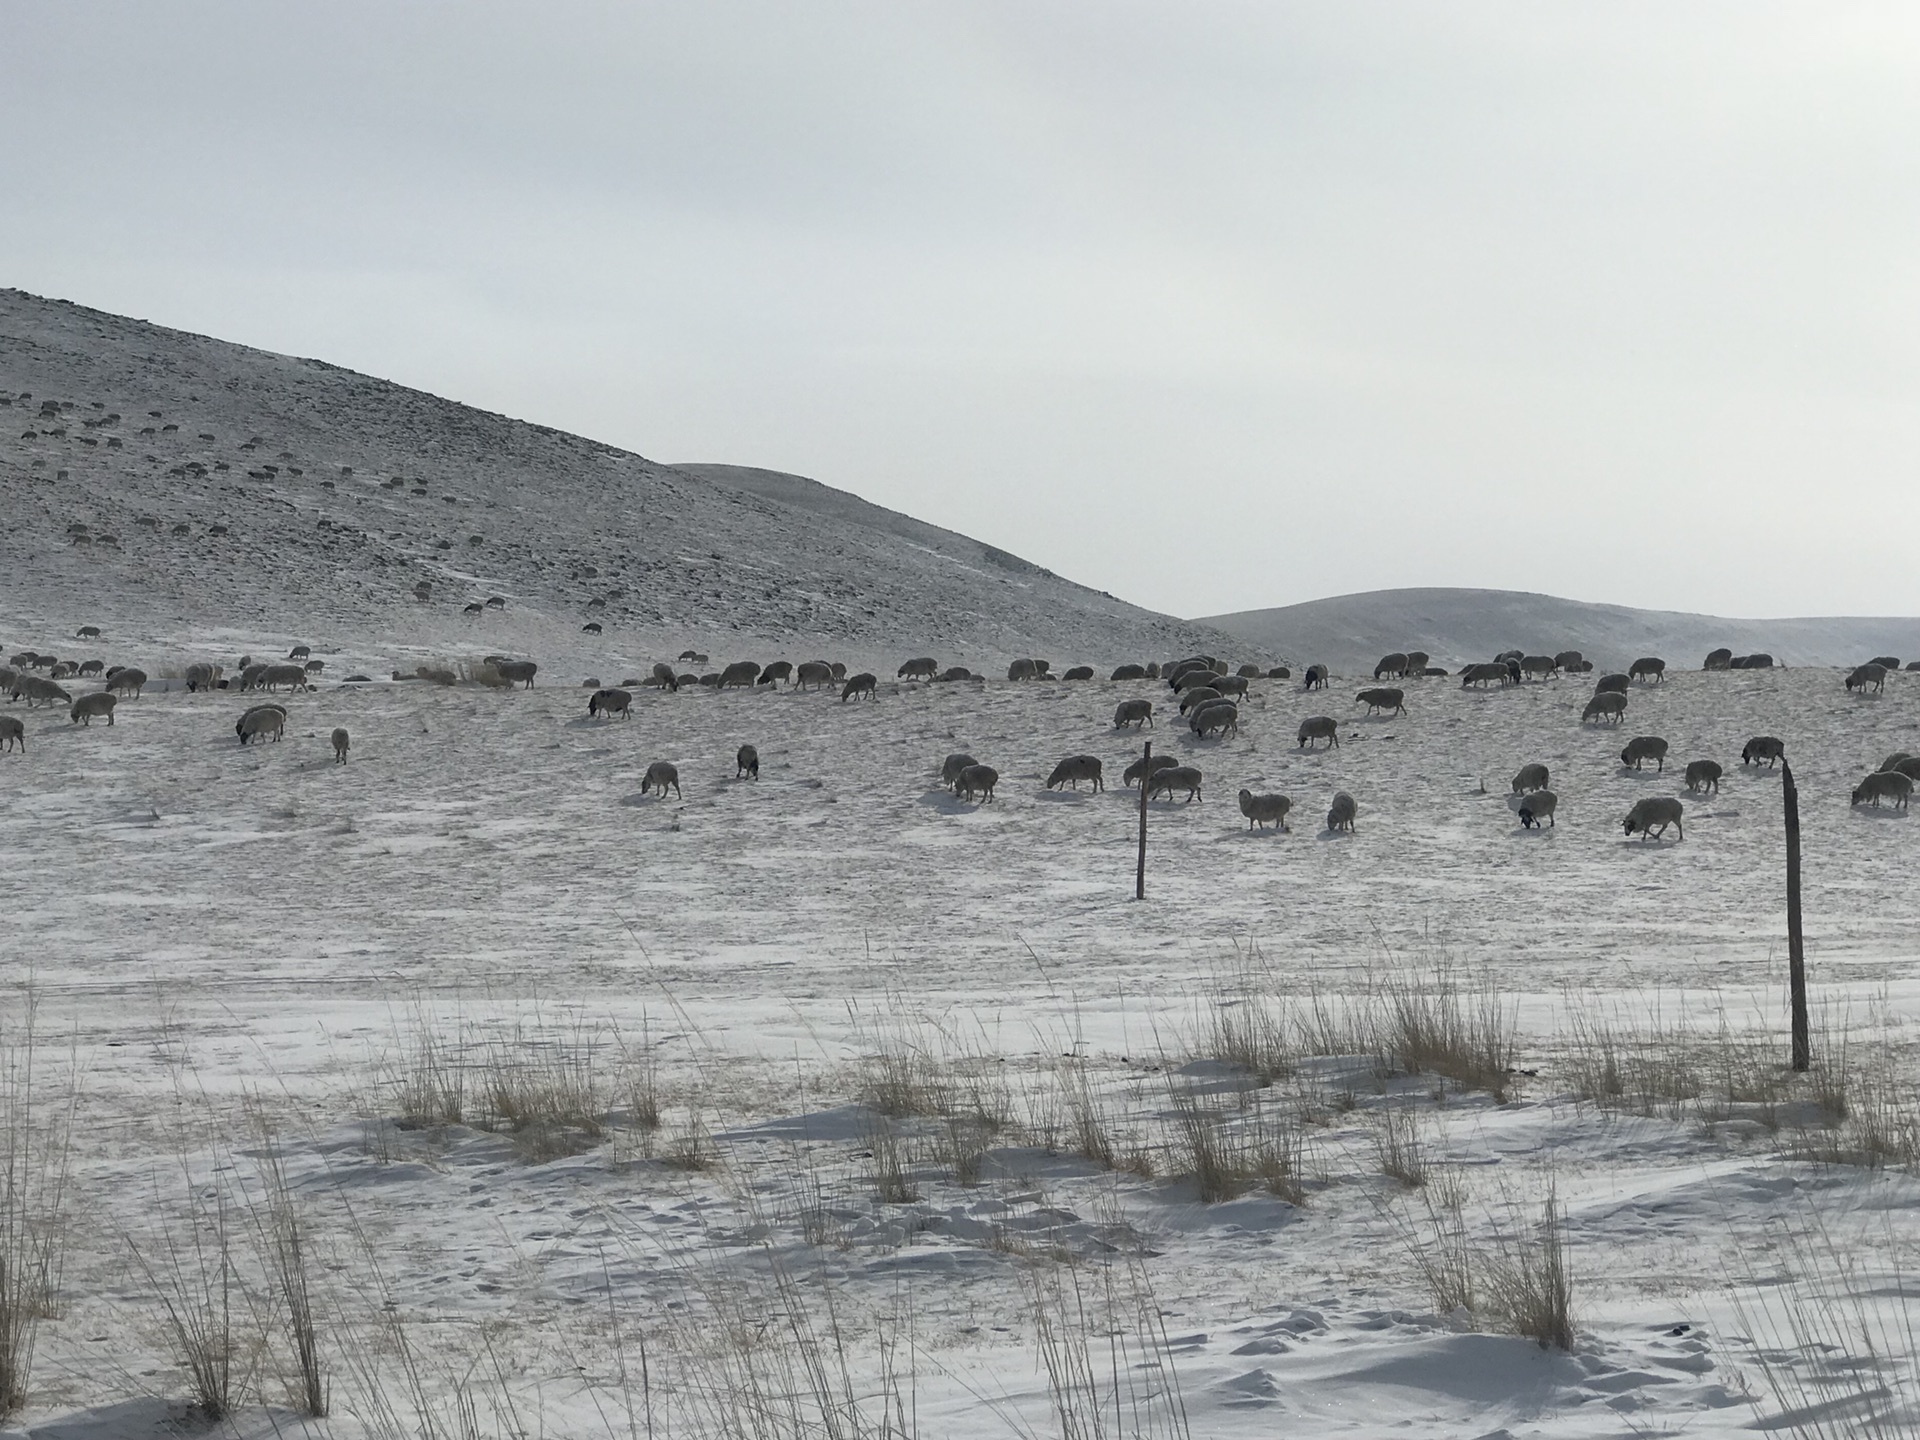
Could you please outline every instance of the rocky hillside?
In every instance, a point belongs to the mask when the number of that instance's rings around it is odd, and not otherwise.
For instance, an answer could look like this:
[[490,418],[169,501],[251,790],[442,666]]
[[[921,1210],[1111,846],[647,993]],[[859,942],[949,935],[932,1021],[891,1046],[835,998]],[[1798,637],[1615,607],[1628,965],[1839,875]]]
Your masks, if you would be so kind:
[[[924,653],[981,668],[1024,653],[1095,664],[1219,648],[1219,633],[1129,605],[1000,551],[798,477],[728,466],[670,466],[584,438],[482,411],[314,360],[282,356],[8,290],[0,291],[0,577],[8,642],[79,623],[176,631],[381,635],[429,646],[497,634],[525,648],[575,644],[589,619],[636,657],[685,644],[727,655],[786,643],[848,656]],[[496,595],[506,603],[470,622],[464,607]]]

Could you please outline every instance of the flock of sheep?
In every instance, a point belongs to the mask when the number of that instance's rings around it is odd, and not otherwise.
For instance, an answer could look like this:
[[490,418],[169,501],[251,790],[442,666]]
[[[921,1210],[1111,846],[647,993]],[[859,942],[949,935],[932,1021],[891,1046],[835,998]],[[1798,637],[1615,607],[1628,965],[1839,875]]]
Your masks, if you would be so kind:
[[[800,691],[840,686],[840,701],[878,698],[878,677],[834,661],[739,661],[705,673],[656,663],[647,677],[609,687],[589,678],[588,717],[630,719],[636,690],[729,689],[787,685]],[[138,697],[150,678],[140,668],[60,658],[30,650],[14,654],[0,671],[0,692],[28,705],[64,704],[76,725],[103,718],[112,726],[120,697]],[[1111,680],[1163,680],[1176,698],[1179,714],[1196,739],[1237,736],[1250,681],[1292,678],[1289,667],[1231,666],[1214,656],[1198,655],[1167,663],[1120,665]],[[309,689],[324,665],[299,644],[279,663],[241,657],[231,678],[222,665],[195,662],[181,673],[189,691]],[[1578,650],[1532,656],[1516,650],[1459,670],[1462,688],[1522,685],[1594,669]],[[1582,712],[1582,724],[1621,724],[1634,686],[1661,684],[1668,668],[1659,657],[1643,657],[1622,673],[1602,675]],[[1852,791],[1852,804],[1906,808],[1920,770],[1920,756],[1892,753]],[[1204,778],[1199,768],[1164,754],[1128,766],[1123,782],[1144,785],[1147,796],[1200,800]],[[1556,825],[1557,799],[1545,764],[1525,764],[1510,782],[1520,821],[1527,828]],[[958,799],[991,804],[1000,773],[968,753],[946,756],[939,779]],[[1669,828],[1684,839],[1682,804],[1672,797],[1651,797],[1637,802],[1624,818],[1625,834],[1660,839]],[[282,739],[288,719],[285,705],[270,700],[247,707],[233,726],[240,743]],[[1098,756],[1075,753],[1053,766],[1045,787],[1104,790],[1104,765]],[[1237,801],[1250,827],[1288,829],[1292,798],[1240,789]],[[1389,653],[1374,667],[1374,680],[1446,676],[1420,651]],[[479,666],[490,684],[531,688],[539,668],[535,662],[490,654]],[[962,666],[943,668],[932,657],[915,657],[898,667],[897,679],[935,683],[985,680]],[[1670,746],[1662,736],[1632,737],[1619,754],[1623,767],[1664,769]],[[1055,678],[1049,660],[1021,657],[1008,666],[1007,680],[1092,681],[1093,668],[1080,665]],[[1302,719],[1295,734],[1298,748],[1338,747],[1340,722],[1331,715]],[[1882,691],[1900,661],[1878,656],[1846,676],[1847,691]],[[1358,691],[1354,700],[1371,714],[1406,714],[1406,691],[1378,684]],[[1153,699],[1121,699],[1112,716],[1115,731],[1153,727],[1156,711]],[[1683,776],[1691,793],[1716,793],[1724,771],[1715,760],[1689,760]],[[642,794],[681,795],[678,770],[670,761],[655,761],[643,777]],[[1742,748],[1742,765],[1776,764],[1785,754],[1779,738],[1756,735]],[[1334,795],[1326,817],[1329,832],[1354,831],[1357,803],[1344,790]],[[1774,658],[1764,654],[1736,657],[1723,648],[1708,655],[1705,670],[1770,668]],[[25,750],[25,729],[18,716],[0,716],[0,748]],[[736,754],[736,778],[758,778],[759,760],[754,746],[744,744]],[[407,678],[453,685],[459,677],[442,667],[422,666]],[[330,737],[336,763],[347,762],[351,737],[340,727]],[[1328,668],[1315,664],[1303,673],[1306,691],[1327,687]],[[73,696],[59,682],[97,678],[102,688]],[[689,649],[677,657],[681,665],[705,666],[708,656]],[[99,627],[84,626],[76,638],[99,641]]]

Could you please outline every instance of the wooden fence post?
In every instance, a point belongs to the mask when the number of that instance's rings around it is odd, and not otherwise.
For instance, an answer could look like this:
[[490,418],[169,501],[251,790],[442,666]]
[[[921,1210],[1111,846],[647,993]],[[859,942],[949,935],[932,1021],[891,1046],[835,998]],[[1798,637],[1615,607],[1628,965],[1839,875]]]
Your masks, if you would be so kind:
[[1789,762],[1782,756],[1782,787],[1786,850],[1786,891],[1792,1043],[1791,1068],[1802,1073],[1811,1067],[1810,1031],[1802,925],[1800,829],[1797,790]]
[[1138,830],[1138,852],[1136,876],[1136,900],[1144,900],[1147,844],[1147,798],[1151,776],[1152,745],[1150,740],[1144,743],[1142,766]]

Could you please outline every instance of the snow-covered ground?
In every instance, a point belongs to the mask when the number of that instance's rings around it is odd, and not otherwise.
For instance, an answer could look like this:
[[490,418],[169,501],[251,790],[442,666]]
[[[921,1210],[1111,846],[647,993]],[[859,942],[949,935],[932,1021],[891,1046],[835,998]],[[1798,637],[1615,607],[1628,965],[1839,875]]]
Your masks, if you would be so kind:
[[[1238,739],[1194,741],[1160,683],[884,684],[872,704],[822,692],[639,692],[630,721],[589,720],[575,652],[552,661],[530,692],[381,681],[294,695],[284,743],[238,746],[239,695],[160,690],[123,703],[113,728],[26,708],[27,752],[0,756],[16,859],[0,873],[15,1014],[30,979],[46,1052],[73,1050],[83,1076],[68,1268],[34,1375],[32,1415],[183,1392],[150,1280],[128,1262],[258,1163],[245,1103],[266,1114],[326,1256],[338,1435],[376,1406],[358,1368],[385,1358],[389,1405],[410,1404],[381,1315],[402,1317],[436,1394],[466,1373],[493,1432],[621,1433],[645,1348],[656,1434],[700,1434],[703,1385],[746,1395],[810,1343],[837,1329],[869,1416],[891,1373],[922,1434],[1058,1433],[1038,1334],[1093,1333],[1096,1390],[1133,1417],[1094,1433],[1183,1433],[1166,1407],[1177,1392],[1190,1434],[1709,1435],[1870,1386],[1792,1328],[1822,1284],[1897,1315],[1920,1190],[1911,1174],[1807,1159],[1858,1141],[1778,1070],[1784,1054],[1780,775],[1738,762],[1748,735],[1785,737],[1803,797],[1809,949],[1824,1058],[1913,1111],[1914,820],[1848,806],[1849,788],[1888,752],[1920,746],[1920,685],[1849,696],[1832,670],[1688,673],[1635,690],[1619,731],[1581,725],[1586,679],[1476,694],[1449,680],[1410,683],[1406,716],[1363,719],[1350,682],[1256,682]],[[1338,1015],[1442,979],[1518,1024],[1505,1096],[1384,1068],[1360,1046],[1296,1044],[1292,1075],[1259,1085],[1207,1040],[1221,1014]],[[1494,1254],[1530,1235],[1550,1194],[1563,1214],[1580,1338],[1568,1356],[1438,1310],[1417,1258],[1442,1253],[1451,1226]],[[1618,1025],[1689,1054],[1701,1099],[1583,1104],[1581,1025]],[[1131,900],[1137,804],[1118,776],[1141,742],[1110,727],[1114,704],[1139,695],[1161,708],[1154,744],[1205,771],[1204,800],[1150,806],[1149,900]],[[1238,1145],[1279,1136],[1304,1187],[1200,1203],[1177,1103],[1195,1098]],[[516,1066],[575,1075],[614,1122],[608,1135],[512,1135],[481,1092]],[[160,671],[311,636],[111,632],[105,656]],[[463,1125],[396,1127],[428,1035],[468,1075]],[[1558,825],[1529,833],[1514,818],[1506,781],[1533,760],[1552,767]],[[1621,834],[1626,807],[1649,794],[1683,794],[1686,839],[1651,845]],[[941,759],[962,749],[1002,772],[994,804],[962,804],[937,786]],[[337,635],[324,674],[410,670],[424,653]],[[1242,785],[1295,798],[1292,832],[1249,831],[1232,798]],[[1053,762],[1081,751],[1106,761],[1108,793],[1045,791]],[[1382,1174],[1389,1140],[1410,1125],[1429,1177],[1415,1190]],[[1666,773],[1624,771],[1616,752],[1637,733],[1672,742]],[[869,1108],[906,1069],[934,1100],[889,1120]],[[627,1126],[637,1075],[655,1075],[665,1117],[657,1134]],[[892,1136],[916,1199],[881,1200],[873,1175]],[[1342,717],[1339,749],[1302,752],[1295,728],[1317,712]],[[1693,757],[1726,767],[1719,796],[1685,796],[1678,772]],[[640,775],[655,758],[678,764],[682,795],[641,797]],[[1322,828],[1336,788],[1360,804],[1353,836]],[[1873,1362],[1909,1406],[1912,1353]],[[643,672],[651,654],[599,654],[599,679]],[[1079,1154],[1087,1126],[1110,1133],[1115,1166]],[[72,617],[43,616],[21,636],[52,645]],[[758,746],[760,779],[733,778],[739,744]],[[353,732],[352,762],[331,762],[333,726]],[[743,1327],[758,1337],[745,1359],[717,1343]],[[676,1169],[694,1136],[713,1166]]]

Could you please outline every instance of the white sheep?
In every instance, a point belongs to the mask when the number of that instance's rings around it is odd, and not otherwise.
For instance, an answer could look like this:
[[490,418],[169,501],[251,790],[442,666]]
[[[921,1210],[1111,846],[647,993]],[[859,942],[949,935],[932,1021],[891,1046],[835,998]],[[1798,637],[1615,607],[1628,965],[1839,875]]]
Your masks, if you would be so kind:
[[1046,789],[1051,790],[1058,786],[1071,785],[1076,791],[1081,780],[1088,780],[1096,793],[1104,790],[1102,761],[1096,756],[1081,754],[1065,758],[1053,769],[1046,783]]
[[1292,807],[1290,797],[1276,794],[1266,794],[1256,795],[1248,789],[1241,789],[1238,798],[1241,813],[1249,819],[1249,829],[1257,825],[1263,828],[1270,823],[1277,824],[1282,831],[1287,831],[1286,817]]
[[1689,762],[1685,771],[1685,783],[1690,791],[1709,791],[1718,794],[1723,769],[1717,762],[1702,759]]
[[643,777],[641,793],[645,795],[657,788],[663,800],[668,786],[672,787],[677,798],[682,798],[676,765],[665,761],[655,761],[650,764]]
[[1662,835],[1670,825],[1677,831],[1679,839],[1684,840],[1683,807],[1679,799],[1668,797],[1647,797],[1636,802],[1631,808],[1624,821],[1625,834],[1630,836],[1638,831],[1645,841]]
[[1882,799],[1889,799],[1896,809],[1906,810],[1912,791],[1914,781],[1907,775],[1897,770],[1876,772],[1865,777],[1852,793],[1851,802],[1855,807],[1870,801],[1875,808],[1879,808]]
[[1153,703],[1145,698],[1135,698],[1122,701],[1116,708],[1114,718],[1114,728],[1119,729],[1131,726],[1135,728],[1153,727]]
[[998,770],[983,764],[974,764],[963,770],[957,779],[956,792],[962,799],[971,800],[978,794],[984,803],[993,802],[994,788],[999,777]]
[[1511,790],[1515,795],[1545,790],[1549,786],[1550,776],[1548,766],[1538,763],[1524,765],[1517,773],[1511,783]]
[[1298,747],[1312,749],[1312,741],[1319,739],[1328,739],[1331,748],[1339,748],[1337,720],[1326,716],[1313,716],[1302,721],[1297,732]]
[[1174,764],[1157,770],[1147,783],[1149,799],[1163,792],[1171,799],[1172,791],[1184,789],[1187,793],[1185,804],[1203,798],[1201,792],[1203,777],[1201,771],[1196,767]]
[[1327,828],[1329,832],[1339,832],[1343,830],[1350,833],[1354,832],[1357,809],[1356,803],[1351,795],[1341,790],[1333,798],[1327,819]]
[[102,691],[80,696],[72,701],[69,712],[71,722],[90,725],[91,717],[104,716],[110,726],[114,723],[114,710],[117,697],[108,692]]
[[1651,736],[1638,736],[1630,740],[1621,752],[1621,764],[1638,770],[1643,768],[1644,759],[1651,758],[1657,760],[1657,770],[1663,772],[1665,757],[1668,751],[1668,742],[1663,738]]
[[1557,795],[1549,789],[1541,789],[1530,794],[1518,810],[1518,816],[1524,828],[1533,828],[1544,823],[1550,827],[1554,825],[1554,817],[1557,806]]

